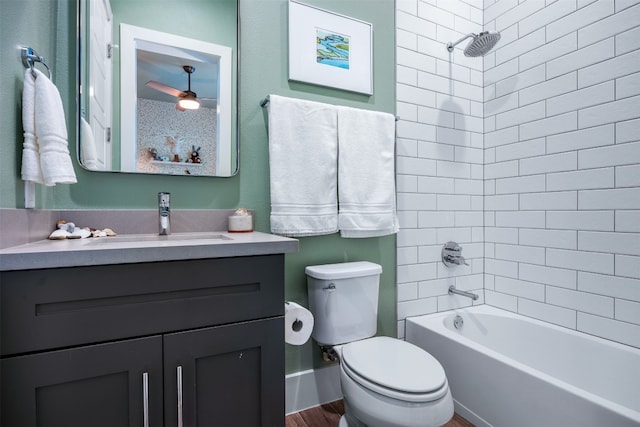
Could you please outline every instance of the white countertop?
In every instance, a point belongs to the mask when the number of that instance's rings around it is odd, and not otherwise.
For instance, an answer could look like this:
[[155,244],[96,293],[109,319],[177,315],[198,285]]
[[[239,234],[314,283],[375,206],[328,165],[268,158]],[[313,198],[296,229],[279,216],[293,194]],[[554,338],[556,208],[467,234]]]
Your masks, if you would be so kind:
[[225,232],[175,233],[168,236],[160,236],[152,234],[124,235],[113,237],[55,240],[42,240],[24,245],[7,248],[0,251],[0,271],[116,264],[231,257],[285,253],[298,251],[298,240],[260,232],[238,233]]

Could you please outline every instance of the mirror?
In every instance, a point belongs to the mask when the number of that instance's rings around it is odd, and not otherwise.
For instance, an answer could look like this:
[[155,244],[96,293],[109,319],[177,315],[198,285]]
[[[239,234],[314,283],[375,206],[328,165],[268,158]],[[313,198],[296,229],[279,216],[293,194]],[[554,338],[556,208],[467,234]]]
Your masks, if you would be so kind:
[[79,71],[78,76],[78,160],[85,169],[97,171],[205,176],[233,176],[238,170],[237,96],[238,20],[238,0],[78,0],[79,35],[78,40]]

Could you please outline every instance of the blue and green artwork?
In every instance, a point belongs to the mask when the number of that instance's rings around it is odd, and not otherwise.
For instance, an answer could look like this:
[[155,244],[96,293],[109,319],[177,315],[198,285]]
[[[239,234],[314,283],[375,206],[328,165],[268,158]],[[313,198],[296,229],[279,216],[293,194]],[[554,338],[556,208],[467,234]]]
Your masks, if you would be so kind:
[[318,63],[349,70],[349,37],[332,32],[316,28],[317,53],[316,57]]

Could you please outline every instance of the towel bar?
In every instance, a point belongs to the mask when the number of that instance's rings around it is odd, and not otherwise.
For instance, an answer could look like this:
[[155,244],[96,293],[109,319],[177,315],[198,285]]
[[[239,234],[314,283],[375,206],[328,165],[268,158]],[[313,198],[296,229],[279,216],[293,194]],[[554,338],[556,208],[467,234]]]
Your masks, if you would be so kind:
[[39,55],[30,47],[21,47],[21,57],[25,68],[30,68],[32,74],[35,79],[36,75],[34,68],[34,63],[37,62],[41,63],[47,69],[49,79],[52,79],[52,72],[46,62],[45,58]]
[[[259,104],[262,108],[264,108],[269,104],[270,100],[269,95],[268,95],[260,101]],[[399,119],[396,115],[395,120],[396,122],[400,120]]]

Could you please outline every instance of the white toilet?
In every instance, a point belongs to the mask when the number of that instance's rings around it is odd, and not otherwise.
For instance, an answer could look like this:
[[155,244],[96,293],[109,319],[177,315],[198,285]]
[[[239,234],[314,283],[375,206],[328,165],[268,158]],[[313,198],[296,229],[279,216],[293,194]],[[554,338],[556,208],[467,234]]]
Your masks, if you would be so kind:
[[339,357],[341,384],[345,406],[345,414],[340,421],[340,426],[399,427],[412,427],[441,426],[453,417],[453,402],[444,370],[438,361],[428,353],[413,344],[390,337],[376,337],[378,302],[379,279],[382,269],[380,265],[369,262],[350,262],[306,267],[310,310],[314,317],[313,337],[319,344],[333,347]]

